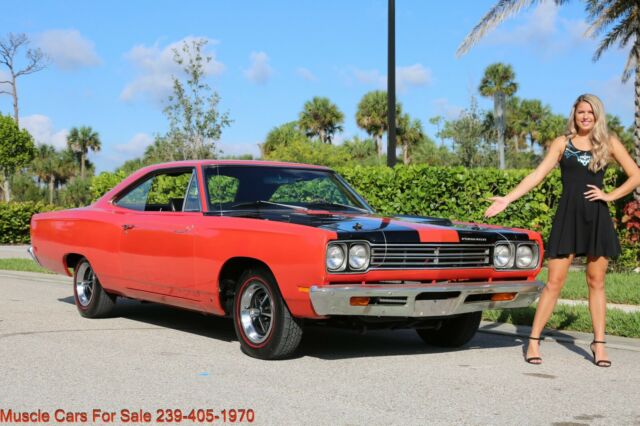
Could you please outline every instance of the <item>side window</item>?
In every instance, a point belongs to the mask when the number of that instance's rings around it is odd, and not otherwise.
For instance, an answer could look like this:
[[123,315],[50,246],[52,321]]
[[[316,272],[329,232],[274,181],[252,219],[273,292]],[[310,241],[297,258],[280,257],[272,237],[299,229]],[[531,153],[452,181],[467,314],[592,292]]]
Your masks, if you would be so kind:
[[145,211],[146,202],[148,197],[149,191],[151,187],[153,181],[153,177],[146,180],[118,200],[115,204],[121,207],[133,210],[141,211]]
[[196,212],[200,211],[200,200],[199,196],[197,175],[195,171],[194,171],[191,177],[188,189],[186,194],[183,211],[188,212]]
[[208,177],[207,185],[209,196],[209,202],[211,206],[218,206],[222,204],[233,202],[235,200],[239,184],[239,180],[234,177],[222,175],[212,175]]
[[188,170],[172,171],[153,175],[127,193],[116,201],[115,204],[121,207],[141,211],[150,211],[171,212],[182,211],[185,197],[189,183],[194,172],[192,168]]

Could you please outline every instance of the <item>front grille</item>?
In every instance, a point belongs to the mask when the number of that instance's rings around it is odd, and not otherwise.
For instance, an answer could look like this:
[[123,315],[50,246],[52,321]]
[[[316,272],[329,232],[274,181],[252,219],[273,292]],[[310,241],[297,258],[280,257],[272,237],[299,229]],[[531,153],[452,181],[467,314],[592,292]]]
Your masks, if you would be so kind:
[[434,269],[467,268],[488,267],[492,266],[491,253],[493,245],[469,244],[442,244],[427,243],[423,244],[371,244],[371,256],[370,269]]

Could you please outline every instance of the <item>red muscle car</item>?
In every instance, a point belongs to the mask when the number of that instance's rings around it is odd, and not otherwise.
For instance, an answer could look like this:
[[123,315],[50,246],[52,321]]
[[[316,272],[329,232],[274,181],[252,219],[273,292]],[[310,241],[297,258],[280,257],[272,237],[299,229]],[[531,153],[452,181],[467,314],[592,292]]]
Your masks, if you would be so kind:
[[325,167],[275,162],[206,160],[177,162],[150,166],[135,172],[89,207],[38,214],[31,219],[31,254],[41,266],[69,276],[73,270],[75,302],[81,316],[92,318],[109,315],[118,296],[155,302],[232,318],[242,350],[253,358],[272,359],[290,356],[300,344],[304,322],[317,321],[347,326],[415,328],[419,336],[429,344],[452,347],[466,344],[478,330],[482,309],[525,307],[534,301],[544,284],[536,280],[543,253],[541,235],[528,230],[452,222],[447,219],[414,216],[380,217],[337,173]]

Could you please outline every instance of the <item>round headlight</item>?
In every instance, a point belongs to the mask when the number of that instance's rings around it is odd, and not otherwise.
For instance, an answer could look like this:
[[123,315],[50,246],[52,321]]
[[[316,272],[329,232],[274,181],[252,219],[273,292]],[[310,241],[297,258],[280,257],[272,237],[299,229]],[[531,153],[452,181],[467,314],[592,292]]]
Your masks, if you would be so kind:
[[365,269],[368,265],[370,256],[368,246],[364,244],[355,244],[350,247],[349,252],[349,265],[351,269],[357,270],[361,270]]
[[342,245],[331,245],[327,248],[326,257],[326,263],[327,269],[331,271],[335,271],[339,270],[343,268],[345,263],[345,251]]
[[501,244],[503,245],[497,245],[494,251],[494,266],[501,268],[507,267],[511,259],[512,253],[511,247],[508,245]]
[[516,255],[516,266],[519,268],[528,268],[533,266],[534,260],[534,254],[532,248],[528,245],[522,245],[517,248]]

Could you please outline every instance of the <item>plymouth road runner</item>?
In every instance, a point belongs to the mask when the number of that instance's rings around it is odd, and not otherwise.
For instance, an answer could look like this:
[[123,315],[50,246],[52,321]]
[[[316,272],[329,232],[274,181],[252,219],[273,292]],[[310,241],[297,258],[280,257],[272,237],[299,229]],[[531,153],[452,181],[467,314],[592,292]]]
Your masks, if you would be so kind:
[[155,165],[138,170],[89,207],[38,214],[32,218],[30,254],[44,267],[74,277],[74,299],[80,314],[88,318],[108,316],[118,296],[155,302],[232,318],[242,350],[253,358],[274,359],[290,356],[300,344],[304,324],[313,321],[353,327],[411,327],[428,344],[453,347],[463,345],[476,334],[483,310],[529,306],[537,297],[543,284],[536,280],[543,253],[541,235],[527,230],[453,222],[447,219],[412,216],[380,217],[336,172],[324,167],[274,162],[202,160]]

